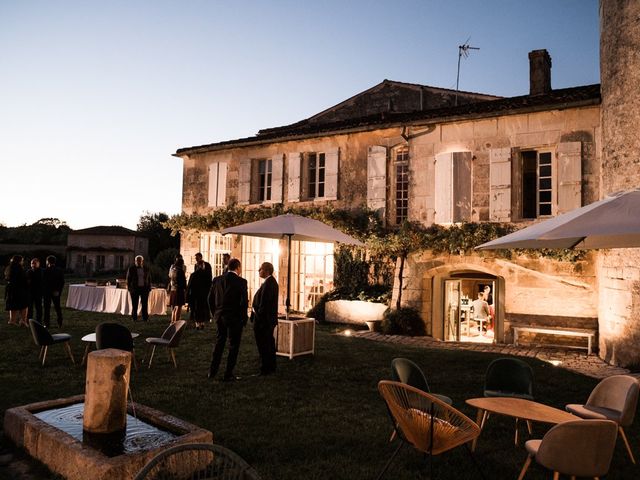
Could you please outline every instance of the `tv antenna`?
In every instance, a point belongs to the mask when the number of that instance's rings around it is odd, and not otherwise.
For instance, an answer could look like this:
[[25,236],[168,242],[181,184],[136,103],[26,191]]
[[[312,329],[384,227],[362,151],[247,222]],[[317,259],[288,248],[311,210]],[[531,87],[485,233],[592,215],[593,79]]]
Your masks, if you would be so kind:
[[471,37],[469,37],[463,44],[458,46],[459,52],[457,68],[456,90],[455,103],[456,107],[458,103],[459,79],[460,73],[460,67],[461,59],[464,55],[464,58],[468,58],[470,50],[479,50],[479,47],[474,47],[469,45],[469,41]]

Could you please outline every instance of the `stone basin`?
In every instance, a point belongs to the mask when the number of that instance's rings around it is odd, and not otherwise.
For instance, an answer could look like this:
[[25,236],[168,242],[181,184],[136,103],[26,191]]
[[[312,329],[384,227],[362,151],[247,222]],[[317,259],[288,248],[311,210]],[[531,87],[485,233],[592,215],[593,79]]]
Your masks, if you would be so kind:
[[133,478],[142,467],[159,452],[169,447],[186,443],[212,443],[213,437],[211,432],[162,412],[140,404],[134,403],[128,405],[128,414],[163,430],[170,432],[175,435],[164,444],[151,446],[147,449],[141,449],[135,452],[109,456],[38,418],[35,414],[48,410],[61,408],[84,402],[84,394],[71,397],[45,401],[8,409],[4,418],[4,434],[27,453],[44,464],[52,471],[61,475],[70,480],[103,479],[125,480]]

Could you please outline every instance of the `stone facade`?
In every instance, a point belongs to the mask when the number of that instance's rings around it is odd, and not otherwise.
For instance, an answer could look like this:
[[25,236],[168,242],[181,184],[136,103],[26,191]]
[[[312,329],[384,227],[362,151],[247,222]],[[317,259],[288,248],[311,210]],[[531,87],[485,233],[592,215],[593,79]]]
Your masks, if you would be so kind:
[[[609,193],[640,187],[640,137],[637,132],[640,121],[640,25],[640,2],[633,0],[601,0],[600,5],[601,35],[600,56],[602,95],[602,197]],[[640,253],[640,249],[602,251],[598,262],[600,354],[606,361],[623,366],[640,366]]]
[[89,275],[101,271],[124,271],[132,264],[136,255],[141,255],[148,260],[149,239],[137,232],[123,227],[106,226],[102,226],[69,232],[67,240],[67,267],[72,269],[76,273]]

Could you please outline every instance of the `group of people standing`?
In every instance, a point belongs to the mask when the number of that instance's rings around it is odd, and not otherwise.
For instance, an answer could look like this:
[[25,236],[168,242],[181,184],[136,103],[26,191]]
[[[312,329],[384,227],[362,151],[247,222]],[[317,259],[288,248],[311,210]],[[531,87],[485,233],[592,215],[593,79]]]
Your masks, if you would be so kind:
[[[273,275],[275,269],[271,263],[265,262],[260,266],[259,275],[264,281],[254,296],[251,307],[251,316],[248,315],[248,288],[246,279],[241,277],[241,262],[227,254],[223,256],[223,274],[214,278],[211,265],[204,260],[201,253],[197,253],[195,257],[196,263],[188,281],[186,277],[186,267],[182,256],[178,255],[169,270],[167,290],[171,309],[171,324],[181,319],[183,305],[188,304],[190,320],[194,322],[196,329],[202,330],[212,317],[217,327],[216,339],[208,374],[209,379],[215,377],[220,367],[224,350],[228,340],[229,347],[223,381],[232,381],[237,379],[233,372],[237,362],[243,330],[249,318],[253,324],[254,335],[260,357],[261,365],[258,375],[269,375],[276,371],[276,347],[273,333],[277,323],[279,287]],[[150,274],[142,256],[137,256],[134,263],[127,272],[127,284],[132,300],[132,319],[137,322],[138,303],[141,303],[142,320],[148,321],[148,298],[151,287]]]
[[13,255],[4,272],[4,277],[6,282],[5,297],[5,308],[9,313],[9,324],[29,327],[27,319],[34,319],[48,328],[50,327],[51,305],[53,304],[56,314],[58,327],[62,326],[63,319],[60,300],[64,284],[64,271],[56,265],[57,261],[55,256],[51,255],[46,258],[46,268],[41,268],[39,258],[32,258],[29,269],[25,270],[23,264],[25,259],[20,255]]

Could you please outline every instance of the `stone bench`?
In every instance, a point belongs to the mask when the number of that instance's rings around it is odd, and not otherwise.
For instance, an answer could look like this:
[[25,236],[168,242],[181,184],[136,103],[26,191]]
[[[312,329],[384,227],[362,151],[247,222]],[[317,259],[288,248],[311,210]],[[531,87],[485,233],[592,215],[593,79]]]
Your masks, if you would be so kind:
[[576,346],[575,348],[583,348],[587,349],[587,355],[592,354],[592,348],[596,333],[595,330],[583,329],[570,329],[546,327],[526,326],[513,326],[513,342],[515,346],[518,346],[518,338],[520,333],[535,333],[562,336],[581,337],[587,339],[587,346],[585,347]]

